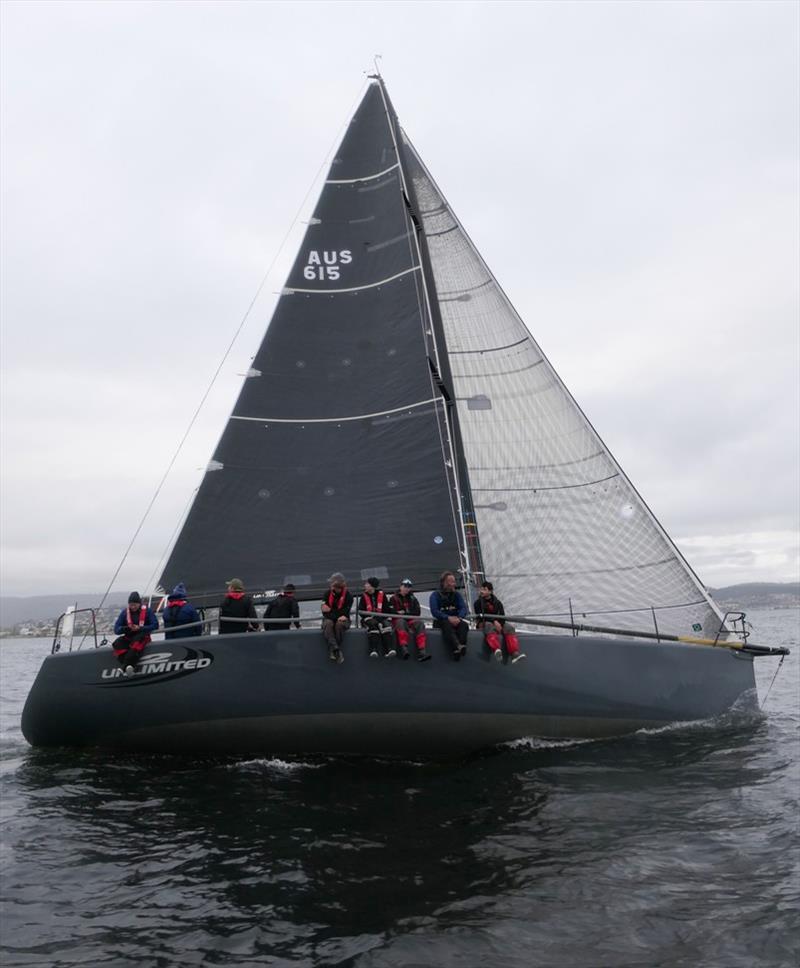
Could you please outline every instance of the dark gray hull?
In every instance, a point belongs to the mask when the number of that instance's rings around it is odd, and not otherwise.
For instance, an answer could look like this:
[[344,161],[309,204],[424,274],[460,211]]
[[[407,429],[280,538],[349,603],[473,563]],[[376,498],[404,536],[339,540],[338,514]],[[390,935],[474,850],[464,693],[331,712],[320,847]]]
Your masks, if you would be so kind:
[[437,630],[429,633],[433,662],[368,659],[364,632],[353,630],[346,636],[344,665],[330,663],[319,631],[301,630],[152,642],[140,672],[124,679],[109,647],[47,656],[34,683],[22,714],[22,733],[33,746],[109,747],[137,751],[179,753],[314,753],[444,755],[464,753],[523,737],[597,737],[718,715],[735,705],[757,704],[752,658],[724,648],[559,635],[519,635],[528,658],[514,665],[490,661],[480,636],[471,632],[467,657],[456,663],[444,652]]

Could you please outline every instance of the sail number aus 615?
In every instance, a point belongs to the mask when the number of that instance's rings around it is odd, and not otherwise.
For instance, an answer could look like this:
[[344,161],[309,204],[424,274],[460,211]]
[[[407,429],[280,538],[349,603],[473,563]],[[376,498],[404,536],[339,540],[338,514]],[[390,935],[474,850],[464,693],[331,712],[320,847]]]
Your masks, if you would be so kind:
[[352,262],[352,254],[350,250],[332,251],[322,250],[324,251],[311,250],[308,255],[307,262],[304,268],[304,279],[309,280],[338,280],[340,276],[340,265],[346,265]]

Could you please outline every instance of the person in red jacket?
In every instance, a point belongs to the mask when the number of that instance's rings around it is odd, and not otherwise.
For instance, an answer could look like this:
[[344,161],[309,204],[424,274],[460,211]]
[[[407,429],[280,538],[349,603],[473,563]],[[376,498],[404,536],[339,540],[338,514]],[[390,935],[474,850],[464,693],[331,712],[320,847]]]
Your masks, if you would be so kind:
[[403,617],[392,620],[400,652],[401,658],[408,659],[410,654],[408,648],[411,636],[413,635],[417,652],[417,661],[423,662],[433,658],[427,651],[427,641],[424,623],[419,617],[421,613],[421,606],[413,591],[413,582],[407,578],[402,580],[398,592],[391,596],[390,603],[392,611]]
[[329,579],[329,588],[322,599],[321,606],[323,635],[328,645],[328,658],[340,664],[344,662],[342,647],[345,632],[350,626],[350,614],[353,603],[353,597],[346,586],[344,575],[340,573],[333,573]]
[[124,675],[128,677],[132,676],[146,646],[151,640],[150,633],[158,629],[158,618],[148,607],[143,605],[139,592],[133,592],[129,595],[127,608],[122,610],[114,625],[114,631],[119,637],[112,644],[115,656],[124,669]]
[[519,641],[513,626],[505,621],[503,603],[494,595],[492,582],[484,581],[479,590],[479,595],[474,604],[474,610],[476,617],[476,627],[483,631],[486,644],[496,660],[501,661],[503,657],[502,644],[504,639],[507,653],[513,664],[527,657],[520,650]]

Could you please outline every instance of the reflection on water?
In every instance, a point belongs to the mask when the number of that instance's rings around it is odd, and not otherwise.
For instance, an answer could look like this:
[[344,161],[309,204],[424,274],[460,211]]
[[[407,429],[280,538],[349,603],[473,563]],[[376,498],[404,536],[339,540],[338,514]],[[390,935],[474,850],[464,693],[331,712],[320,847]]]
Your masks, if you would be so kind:
[[[768,715],[747,713],[610,740],[518,742],[483,756],[442,764],[332,758],[302,760],[117,756],[89,752],[29,750],[19,736],[18,719],[2,711],[3,821],[3,965],[165,965],[541,966],[547,968],[704,965],[722,968],[791,965],[797,960],[792,921],[799,900],[795,878],[798,767],[797,654],[776,685]],[[4,673],[3,698],[20,706],[25,693]]]

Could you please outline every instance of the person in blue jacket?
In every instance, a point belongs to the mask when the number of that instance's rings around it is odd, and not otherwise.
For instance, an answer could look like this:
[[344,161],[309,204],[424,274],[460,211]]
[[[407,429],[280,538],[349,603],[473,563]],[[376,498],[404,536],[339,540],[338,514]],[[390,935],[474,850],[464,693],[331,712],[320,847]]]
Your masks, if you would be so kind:
[[[202,632],[201,620],[198,612],[187,600],[187,589],[182,581],[173,590],[167,601],[163,614],[163,619],[165,631],[165,639],[174,639],[187,637],[200,636]],[[185,629],[180,626],[191,626]]]
[[446,571],[441,574],[439,590],[431,593],[429,605],[434,621],[434,627],[441,629],[443,641],[451,651],[454,660],[458,661],[466,652],[466,644],[469,627],[465,619],[468,613],[466,602],[456,590],[456,580],[454,572]]
[[116,658],[123,667],[125,676],[132,676],[146,646],[151,640],[150,633],[158,630],[158,619],[151,609],[144,605],[138,592],[133,592],[129,595],[127,607],[121,611],[114,625],[114,631],[119,637],[112,644]]

